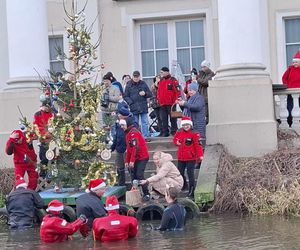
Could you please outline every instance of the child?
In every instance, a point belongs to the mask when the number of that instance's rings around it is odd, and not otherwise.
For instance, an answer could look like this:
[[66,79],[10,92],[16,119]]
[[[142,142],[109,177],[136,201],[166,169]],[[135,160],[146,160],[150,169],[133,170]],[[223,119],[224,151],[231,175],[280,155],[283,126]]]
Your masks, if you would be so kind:
[[202,147],[200,143],[200,133],[193,131],[192,128],[193,124],[190,117],[182,117],[181,124],[182,128],[178,130],[174,136],[173,141],[176,146],[178,146],[177,159],[178,157],[178,168],[184,180],[184,184],[183,189],[187,187],[186,180],[184,173],[185,173],[185,168],[187,168],[187,172],[189,180],[189,190],[188,197],[193,198],[194,194],[195,185],[195,181],[194,172],[195,164],[199,162],[203,159],[203,151]]

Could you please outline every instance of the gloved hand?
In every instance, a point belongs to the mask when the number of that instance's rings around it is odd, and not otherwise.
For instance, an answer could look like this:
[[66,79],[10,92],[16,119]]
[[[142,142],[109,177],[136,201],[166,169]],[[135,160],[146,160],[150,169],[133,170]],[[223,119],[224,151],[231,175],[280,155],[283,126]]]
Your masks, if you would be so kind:
[[81,226],[79,230],[81,234],[84,238],[88,236],[88,232],[89,232],[87,223],[86,223],[82,225]]
[[88,220],[86,216],[83,214],[82,213],[79,217],[79,219],[80,219],[85,223],[87,223],[87,219]]

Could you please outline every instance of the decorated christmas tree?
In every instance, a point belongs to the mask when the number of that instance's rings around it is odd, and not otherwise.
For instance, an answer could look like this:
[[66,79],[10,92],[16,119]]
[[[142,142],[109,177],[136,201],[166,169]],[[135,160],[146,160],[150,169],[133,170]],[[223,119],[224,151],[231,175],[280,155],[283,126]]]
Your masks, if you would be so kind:
[[69,53],[65,54],[61,48],[57,48],[58,56],[62,61],[67,59],[71,66],[71,70],[65,70],[61,73],[50,72],[51,80],[45,79],[41,80],[43,94],[39,97],[42,103],[49,103],[53,112],[53,118],[50,119],[47,125],[47,134],[42,134],[37,126],[29,123],[23,119],[23,125],[25,125],[28,137],[32,137],[33,133],[39,141],[49,139],[47,143],[48,149],[46,156],[49,161],[48,166],[39,166],[40,170],[47,171],[47,178],[58,185],[62,186],[85,187],[90,179],[101,177],[110,185],[114,184],[116,175],[112,165],[108,165],[101,161],[101,156],[110,153],[106,148],[105,141],[108,133],[99,126],[97,119],[97,110],[101,96],[101,87],[97,80],[98,67],[92,64],[97,58],[97,49],[100,42],[100,38],[94,46],[91,41],[92,27],[86,27],[84,8],[79,11],[73,1],[71,10],[69,13],[64,6],[67,18],[66,21],[69,26],[66,30],[69,41]]

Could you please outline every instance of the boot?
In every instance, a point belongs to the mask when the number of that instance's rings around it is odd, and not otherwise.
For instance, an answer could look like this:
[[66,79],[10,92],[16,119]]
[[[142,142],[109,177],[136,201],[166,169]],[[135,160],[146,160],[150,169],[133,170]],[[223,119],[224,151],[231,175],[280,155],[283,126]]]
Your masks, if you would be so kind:
[[193,199],[194,199],[194,193],[195,187],[194,186],[190,186],[189,188],[189,192],[187,197]]

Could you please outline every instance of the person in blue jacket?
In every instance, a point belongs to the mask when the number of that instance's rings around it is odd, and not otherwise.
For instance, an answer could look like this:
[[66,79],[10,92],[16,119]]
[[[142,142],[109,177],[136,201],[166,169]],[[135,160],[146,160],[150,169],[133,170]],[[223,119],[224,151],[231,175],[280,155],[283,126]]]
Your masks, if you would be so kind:
[[141,130],[143,135],[147,142],[151,140],[149,138],[148,140],[149,134],[148,110],[148,103],[147,99],[152,97],[152,93],[149,88],[145,81],[141,80],[140,72],[139,71],[135,71],[134,70],[132,79],[128,82],[125,90],[124,99],[128,104],[136,122],[139,123],[139,119],[141,119]]

